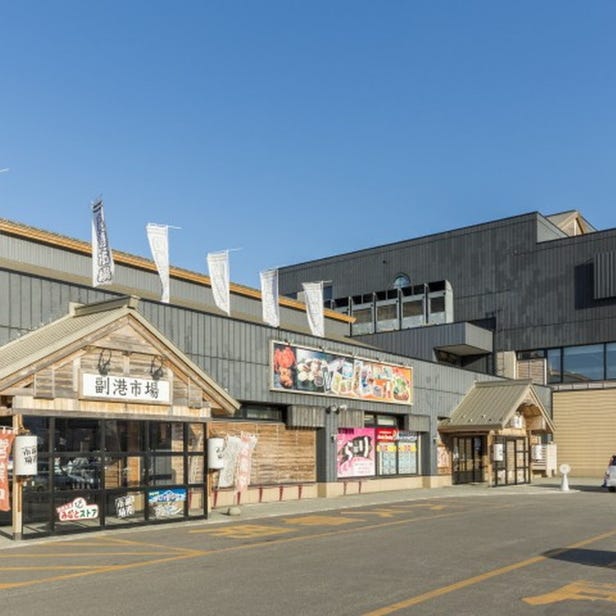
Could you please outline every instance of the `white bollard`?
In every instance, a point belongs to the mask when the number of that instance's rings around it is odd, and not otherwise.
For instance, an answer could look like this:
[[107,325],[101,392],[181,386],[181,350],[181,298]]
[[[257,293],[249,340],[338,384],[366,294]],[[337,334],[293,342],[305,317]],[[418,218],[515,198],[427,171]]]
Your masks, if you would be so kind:
[[567,464],[564,463],[559,466],[559,470],[562,475],[560,490],[563,491],[569,491],[568,474],[572,468]]

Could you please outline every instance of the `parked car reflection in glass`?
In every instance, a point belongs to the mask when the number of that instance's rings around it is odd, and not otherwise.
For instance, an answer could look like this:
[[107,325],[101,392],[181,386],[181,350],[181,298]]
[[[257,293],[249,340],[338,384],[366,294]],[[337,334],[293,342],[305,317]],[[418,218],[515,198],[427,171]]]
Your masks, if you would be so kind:
[[[54,490],[61,490],[96,489],[100,486],[100,465],[97,460],[84,457],[79,457],[64,461],[66,463],[60,464],[57,460],[54,466],[52,478]],[[50,476],[48,463],[40,463],[37,476],[32,480],[32,487],[38,491],[45,491],[50,489]]]

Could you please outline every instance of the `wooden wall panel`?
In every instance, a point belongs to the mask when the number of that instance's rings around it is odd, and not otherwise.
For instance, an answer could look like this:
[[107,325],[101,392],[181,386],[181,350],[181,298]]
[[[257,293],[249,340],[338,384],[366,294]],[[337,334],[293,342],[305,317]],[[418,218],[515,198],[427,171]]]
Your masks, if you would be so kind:
[[284,424],[252,422],[211,422],[210,427],[210,437],[239,436],[243,433],[253,434],[257,436],[257,442],[253,455],[251,478],[251,486],[271,485],[300,482],[314,482],[316,478],[316,432],[312,429],[287,429]]
[[616,389],[594,390],[554,392],[553,400],[554,422],[556,427],[555,438],[558,455],[558,464],[567,463],[571,466],[571,476],[597,477],[598,486],[601,482],[610,456],[616,453]]

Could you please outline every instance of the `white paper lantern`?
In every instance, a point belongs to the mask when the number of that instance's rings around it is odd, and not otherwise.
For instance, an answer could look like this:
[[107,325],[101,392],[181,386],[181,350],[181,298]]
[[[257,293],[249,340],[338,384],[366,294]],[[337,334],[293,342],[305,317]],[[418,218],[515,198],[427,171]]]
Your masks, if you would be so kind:
[[225,445],[224,439],[216,437],[208,439],[208,468],[211,470],[218,470],[224,467],[223,453]]
[[34,435],[19,435],[15,437],[13,449],[13,468],[16,476],[34,476],[38,474],[37,465],[37,437]]

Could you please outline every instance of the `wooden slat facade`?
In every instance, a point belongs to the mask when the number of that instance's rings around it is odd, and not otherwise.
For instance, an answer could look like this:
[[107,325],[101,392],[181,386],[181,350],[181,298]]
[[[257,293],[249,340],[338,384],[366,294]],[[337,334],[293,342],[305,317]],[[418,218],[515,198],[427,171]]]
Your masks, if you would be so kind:
[[558,449],[558,462],[570,464],[572,476],[597,477],[597,486],[601,483],[609,458],[616,453],[616,388],[612,389],[590,389],[578,391],[554,392],[553,401],[554,422],[556,427],[555,439]]
[[309,428],[286,428],[284,424],[256,422],[223,422],[215,421],[210,424],[209,432],[211,437],[239,436],[243,433],[256,435],[257,443],[253,454],[250,486],[277,485],[292,482],[316,482],[316,432]]

